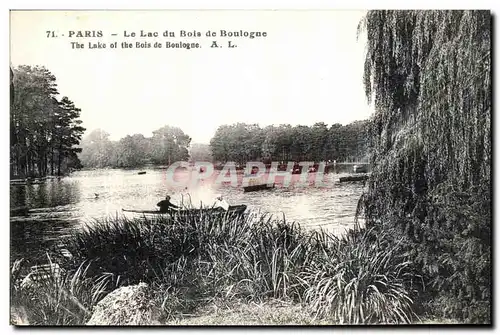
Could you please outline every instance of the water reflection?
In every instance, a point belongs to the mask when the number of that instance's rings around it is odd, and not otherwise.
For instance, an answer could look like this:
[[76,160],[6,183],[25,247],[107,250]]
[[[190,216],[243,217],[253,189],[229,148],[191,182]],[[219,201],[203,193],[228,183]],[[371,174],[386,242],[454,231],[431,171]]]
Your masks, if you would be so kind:
[[[304,226],[313,229],[320,227],[338,233],[353,225],[357,203],[363,188],[363,184],[340,184],[335,182],[343,174],[324,174],[324,187],[301,187],[295,184],[286,189],[279,182],[276,189],[265,191],[244,193],[241,187],[221,186],[214,183],[215,179],[201,181],[199,185],[184,187],[172,187],[164,170],[150,168],[145,175],[138,175],[137,171],[115,170],[80,171],[67,178],[48,180],[44,184],[10,186],[11,209],[25,206],[29,208],[27,215],[11,215],[11,259],[22,257],[32,258],[45,254],[41,252],[58,240],[61,235],[67,235],[92,219],[109,216],[122,215],[121,208],[146,209],[156,209],[155,204],[167,194],[172,195],[172,202],[179,204],[189,202],[194,204],[205,203],[212,204],[216,194],[222,194],[231,205],[246,204],[249,210],[272,214],[281,217],[285,215],[287,220],[299,222]],[[180,174],[179,181],[187,176]],[[242,176],[238,176],[240,183]]]
[[26,194],[26,190],[28,186],[24,185],[21,185],[17,186],[11,186],[10,189],[10,207],[13,208],[20,204],[25,204],[27,203]]
[[26,206],[31,209],[38,208],[52,208],[60,206],[64,206],[70,204],[77,204],[80,200],[80,188],[78,183],[63,179],[48,180],[44,183],[38,184],[16,185],[11,185],[10,190],[11,208],[21,207]]

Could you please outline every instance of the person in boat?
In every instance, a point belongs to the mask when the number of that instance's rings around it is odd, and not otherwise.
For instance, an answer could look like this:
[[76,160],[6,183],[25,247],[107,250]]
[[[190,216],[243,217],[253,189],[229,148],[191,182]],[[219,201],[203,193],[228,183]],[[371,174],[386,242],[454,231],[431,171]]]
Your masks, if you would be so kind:
[[166,198],[158,203],[157,206],[160,207],[159,211],[163,213],[167,213],[169,211],[173,209],[177,210],[179,207],[175,205],[170,202],[171,197],[168,195],[167,194]]
[[229,205],[225,199],[223,199],[222,195],[217,195],[216,200],[214,206],[214,208],[221,208],[225,210],[226,212],[229,208]]

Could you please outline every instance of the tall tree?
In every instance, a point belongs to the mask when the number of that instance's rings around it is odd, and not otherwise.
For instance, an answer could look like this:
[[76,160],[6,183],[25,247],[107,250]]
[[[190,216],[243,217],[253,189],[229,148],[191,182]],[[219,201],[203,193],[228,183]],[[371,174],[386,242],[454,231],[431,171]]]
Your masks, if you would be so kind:
[[[49,173],[49,165],[51,174],[55,163],[55,150],[62,154],[58,156],[60,166],[64,158],[71,156],[75,159],[74,153],[69,154],[68,152],[76,149],[81,133],[79,117],[79,111],[75,113],[62,112],[61,108],[67,108],[63,102],[62,106],[57,99],[58,94],[55,76],[48,70],[43,67],[20,66],[12,71],[11,76],[12,83],[11,92],[12,96],[10,118],[11,170],[11,176],[43,176]],[[69,143],[62,149],[60,141],[56,143],[56,137],[65,136]],[[66,129],[63,136],[61,129]]]
[[10,66],[10,104],[11,108],[14,102],[15,91],[14,86],[14,74],[12,69]]
[[454,317],[471,321],[488,322],[490,317],[491,219],[491,16],[489,11],[370,11],[360,26],[367,34],[367,51],[364,76],[367,98],[374,97],[376,111],[372,125],[371,163],[374,171],[364,200],[367,225],[399,232],[393,234],[396,239],[406,239],[410,250],[411,259],[422,272],[436,308],[446,317]]
[[232,151],[234,147],[232,143],[233,126],[225,125],[221,125],[217,130],[210,142],[211,149],[214,160],[222,162],[226,162],[235,160],[236,154]]
[[114,144],[110,141],[108,133],[100,129],[95,129],[88,135],[83,138],[81,146],[82,147],[82,151],[79,157],[84,167],[92,167],[99,168],[112,166],[112,160],[114,149]]
[[340,142],[342,125],[338,123],[332,124],[328,130],[327,138],[326,143],[326,148],[325,152],[326,152],[325,160],[340,161],[342,160],[340,153]]
[[[75,160],[76,154],[82,151],[82,148],[75,147],[79,144],[85,129],[81,126],[82,122],[79,118],[80,116],[81,109],[75,107],[74,103],[67,97],[63,97],[59,105],[57,110],[56,108],[53,135],[53,141],[52,148],[57,148],[57,175],[61,175],[61,165],[66,157]],[[55,154],[52,150],[52,156]]]
[[14,71],[14,85],[16,89],[16,93],[11,110],[10,116],[11,122],[11,155],[12,167],[11,174],[20,176],[35,175],[38,169],[37,160],[40,154],[40,148],[41,144],[45,139],[44,133],[47,128],[46,123],[51,117],[52,111],[54,110],[55,96],[58,94],[56,82],[56,78],[46,69],[42,67],[21,66]]
[[311,138],[310,140],[312,145],[310,159],[317,162],[327,160],[328,130],[328,126],[323,122],[318,122],[320,123],[315,123],[311,129]]
[[192,139],[187,135],[178,127],[165,126],[153,132],[153,136],[151,140],[152,159],[154,163],[169,165],[176,161],[184,161],[188,160],[189,156],[188,148]]
[[120,140],[117,144],[114,157],[113,166],[120,167],[138,167],[145,164],[149,149],[149,144],[147,139],[141,134],[136,134],[132,136],[128,135]]
[[309,127],[300,125],[298,125],[292,129],[291,133],[292,143],[291,148],[291,152],[292,160],[297,161],[308,161],[311,159],[312,145],[312,134]]

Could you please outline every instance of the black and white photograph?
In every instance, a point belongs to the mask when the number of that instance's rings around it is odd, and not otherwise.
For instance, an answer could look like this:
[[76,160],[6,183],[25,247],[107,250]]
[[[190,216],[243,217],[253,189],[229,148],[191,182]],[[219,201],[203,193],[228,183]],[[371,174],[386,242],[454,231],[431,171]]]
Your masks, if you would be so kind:
[[335,9],[220,10],[13,10],[9,10],[10,135],[9,297],[10,325],[18,327],[55,326],[321,326],[395,325],[399,326],[492,325],[492,43],[493,16],[491,10],[345,10]]

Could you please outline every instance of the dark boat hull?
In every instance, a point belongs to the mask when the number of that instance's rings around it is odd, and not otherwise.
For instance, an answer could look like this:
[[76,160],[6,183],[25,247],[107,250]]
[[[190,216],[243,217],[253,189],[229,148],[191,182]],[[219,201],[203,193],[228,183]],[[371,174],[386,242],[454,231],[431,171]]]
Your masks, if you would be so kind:
[[175,210],[167,212],[163,212],[152,210],[142,210],[122,209],[123,212],[136,213],[140,214],[155,215],[170,215],[168,216],[177,215],[185,215],[202,213],[210,215],[219,214],[232,214],[236,215],[243,214],[248,207],[245,205],[238,205],[234,206],[230,206],[228,210],[226,211],[221,208],[214,208],[192,209],[175,211]]
[[246,192],[251,192],[263,190],[271,189],[275,187],[275,186],[274,182],[272,185],[264,184],[254,185],[243,187],[245,193]]
[[344,177],[340,177],[339,180],[340,183],[349,182],[358,182],[365,181],[369,179],[369,174],[359,174],[357,175],[352,175]]

